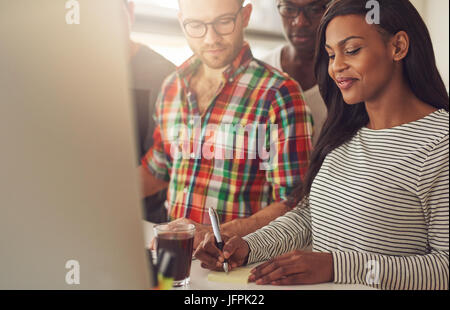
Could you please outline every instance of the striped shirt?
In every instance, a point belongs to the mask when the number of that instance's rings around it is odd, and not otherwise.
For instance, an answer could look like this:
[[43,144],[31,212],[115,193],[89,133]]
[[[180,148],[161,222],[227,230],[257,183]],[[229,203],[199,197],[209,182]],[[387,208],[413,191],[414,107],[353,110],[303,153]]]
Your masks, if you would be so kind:
[[185,63],[172,75],[166,79],[158,100],[156,116],[158,125],[154,135],[154,146],[143,159],[142,163],[154,176],[169,183],[168,196],[170,220],[185,217],[204,224],[210,224],[207,208],[212,207],[216,209],[221,222],[250,216],[271,203],[285,200],[297,183],[306,172],[309,161],[311,148],[312,120],[311,113],[302,99],[302,93],[297,83],[286,75],[253,58],[249,45],[245,43],[240,53],[233,63],[224,71],[222,82],[207,110],[201,115],[199,111],[196,96],[189,83],[202,63],[195,55]]
[[371,130],[364,127],[348,142],[330,153],[326,158],[312,186],[309,198],[305,199],[292,211],[258,231],[245,237],[251,249],[249,263],[270,259],[284,253],[299,249],[312,242],[313,251],[332,253],[334,265],[334,282],[344,284],[363,284],[382,289],[448,289],[449,271],[449,114],[442,109],[417,121],[386,130]]

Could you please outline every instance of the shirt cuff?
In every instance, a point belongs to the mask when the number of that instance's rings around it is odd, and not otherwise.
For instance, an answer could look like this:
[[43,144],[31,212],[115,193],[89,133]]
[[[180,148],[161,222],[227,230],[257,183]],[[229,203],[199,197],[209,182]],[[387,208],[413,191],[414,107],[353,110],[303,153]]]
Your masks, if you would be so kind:
[[150,172],[156,178],[160,180],[168,183],[169,181],[170,183],[170,177],[168,173],[167,172],[163,173],[164,172],[158,172],[152,165],[148,165],[147,167]]
[[254,234],[250,234],[242,238],[244,239],[242,240],[246,241],[249,247],[249,253],[247,262],[247,266],[258,262],[264,261],[263,255],[262,254],[259,250],[258,243],[252,236]]
[[166,166],[163,164],[157,164],[154,160],[155,158],[158,154],[161,159],[163,155],[154,153],[149,156],[150,154],[144,157],[141,162],[142,166],[148,170],[154,177],[165,182],[170,182],[170,176]]

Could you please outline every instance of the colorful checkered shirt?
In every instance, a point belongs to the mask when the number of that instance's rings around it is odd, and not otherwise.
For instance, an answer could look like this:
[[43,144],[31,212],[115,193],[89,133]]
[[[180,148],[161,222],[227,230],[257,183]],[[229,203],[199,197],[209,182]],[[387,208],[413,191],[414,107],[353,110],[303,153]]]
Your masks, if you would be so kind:
[[195,55],[178,68],[176,72],[166,79],[158,100],[156,112],[157,128],[154,134],[154,145],[144,157],[141,162],[155,177],[169,183],[167,199],[170,207],[170,220],[186,217],[198,223],[210,224],[208,207],[216,208],[220,222],[227,222],[237,218],[248,217],[272,203],[285,200],[307,170],[311,151],[312,119],[311,114],[304,101],[298,84],[286,75],[253,57],[249,46],[246,42],[238,56],[223,74],[223,80],[213,100],[205,112],[200,115],[194,92],[188,84],[202,63]]

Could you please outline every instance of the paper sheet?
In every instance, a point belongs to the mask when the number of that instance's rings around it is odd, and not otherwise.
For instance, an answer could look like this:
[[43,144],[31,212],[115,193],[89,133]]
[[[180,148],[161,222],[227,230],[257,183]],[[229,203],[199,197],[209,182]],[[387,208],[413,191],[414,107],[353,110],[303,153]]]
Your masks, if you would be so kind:
[[210,271],[208,275],[208,281],[215,282],[226,283],[243,284],[247,284],[248,282],[248,278],[250,275],[250,271],[254,268],[248,267],[242,267],[234,269],[227,274],[224,272],[220,272]]

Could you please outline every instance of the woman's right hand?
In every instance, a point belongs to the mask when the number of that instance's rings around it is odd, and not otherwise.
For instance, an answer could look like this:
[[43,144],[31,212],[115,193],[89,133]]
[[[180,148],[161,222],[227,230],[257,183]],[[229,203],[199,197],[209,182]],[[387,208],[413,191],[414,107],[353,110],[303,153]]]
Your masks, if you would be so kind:
[[223,271],[223,263],[226,258],[228,260],[229,270],[233,269],[246,264],[250,250],[248,244],[239,236],[230,237],[226,235],[221,235],[225,243],[222,253],[216,246],[214,235],[211,233],[207,233],[202,243],[198,247],[194,254],[195,257],[201,261],[201,267],[207,269],[219,271]]

